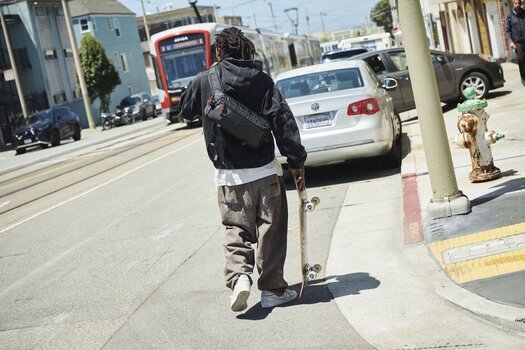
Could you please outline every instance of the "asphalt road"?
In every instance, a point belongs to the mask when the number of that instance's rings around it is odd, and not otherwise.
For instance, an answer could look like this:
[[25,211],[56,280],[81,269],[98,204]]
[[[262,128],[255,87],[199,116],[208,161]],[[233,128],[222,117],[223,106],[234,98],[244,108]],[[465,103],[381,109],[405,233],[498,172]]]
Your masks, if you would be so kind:
[[[234,314],[229,309],[229,290],[224,287],[223,276],[222,229],[216,202],[216,191],[212,181],[213,169],[206,156],[200,129],[160,130],[97,143],[85,148],[21,167],[0,176],[0,343],[1,349],[40,348],[66,349],[223,348],[294,348],[371,349],[342,316],[327,287],[323,274],[308,287],[303,298],[284,307],[267,310],[261,309],[259,293],[253,288],[246,313]],[[330,246],[332,232],[350,181],[386,174],[372,161],[312,169],[307,175],[309,195],[321,197],[321,205],[309,216],[310,258],[325,266]],[[288,258],[284,273],[293,289],[299,290],[300,277],[297,202],[296,191],[290,186],[287,192],[290,210]]]

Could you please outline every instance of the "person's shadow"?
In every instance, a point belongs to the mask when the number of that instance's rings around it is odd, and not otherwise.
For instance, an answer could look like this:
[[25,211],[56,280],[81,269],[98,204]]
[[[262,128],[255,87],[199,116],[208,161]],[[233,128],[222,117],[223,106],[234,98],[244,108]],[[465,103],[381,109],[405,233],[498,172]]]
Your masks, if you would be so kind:
[[[328,302],[342,296],[353,295],[359,295],[364,290],[377,288],[381,282],[367,273],[361,272],[338,276],[329,276],[308,282],[308,284],[303,292],[302,298],[298,298],[291,302],[278,307],[292,307],[296,305],[324,303]],[[237,316],[237,319],[254,320],[260,320],[264,319],[272,312],[273,308],[263,309],[260,302],[253,306],[244,313]],[[289,287],[298,293],[302,284],[298,283]],[[330,290],[328,287],[330,284]]]

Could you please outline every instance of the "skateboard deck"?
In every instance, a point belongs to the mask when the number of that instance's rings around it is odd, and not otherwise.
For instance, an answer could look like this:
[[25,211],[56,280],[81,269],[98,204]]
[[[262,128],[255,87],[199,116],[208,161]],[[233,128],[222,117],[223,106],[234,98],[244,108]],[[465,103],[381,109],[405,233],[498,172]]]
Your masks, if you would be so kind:
[[308,199],[306,188],[302,191],[297,188],[300,202],[299,207],[299,229],[300,239],[301,261],[301,268],[302,282],[299,297],[302,297],[303,292],[307,282],[315,279],[318,273],[322,270],[321,265],[310,263],[308,259],[307,238],[307,213],[313,211],[320,202],[319,197],[314,197],[309,200]]

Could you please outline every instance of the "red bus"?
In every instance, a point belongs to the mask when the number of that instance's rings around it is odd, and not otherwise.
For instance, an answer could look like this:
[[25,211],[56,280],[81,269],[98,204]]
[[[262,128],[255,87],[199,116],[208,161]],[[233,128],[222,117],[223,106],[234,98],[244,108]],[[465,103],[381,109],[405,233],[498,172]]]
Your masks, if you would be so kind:
[[[215,35],[230,26],[214,23],[204,23],[178,27],[154,34],[151,38],[150,49],[154,66],[163,116],[168,124],[183,121],[179,113],[180,96],[192,79],[201,71],[208,68],[216,61],[215,52]],[[263,70],[272,76],[297,67],[309,65],[319,62],[321,51],[319,40],[312,37],[278,33],[265,30],[240,27],[246,36],[254,42],[259,59],[263,62]]]

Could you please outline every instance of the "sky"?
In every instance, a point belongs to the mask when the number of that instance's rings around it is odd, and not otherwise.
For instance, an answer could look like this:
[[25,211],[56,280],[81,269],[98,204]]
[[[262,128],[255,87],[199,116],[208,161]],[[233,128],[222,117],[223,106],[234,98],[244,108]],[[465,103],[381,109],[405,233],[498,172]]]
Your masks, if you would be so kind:
[[[217,16],[242,16],[244,26],[254,27],[255,23],[261,28],[274,30],[274,28],[270,6],[272,7],[276,25],[279,32],[294,32],[292,21],[297,23],[297,30],[299,34],[306,34],[323,31],[323,24],[325,31],[336,31],[351,28],[371,26],[373,23],[370,18],[370,10],[380,0],[254,0],[197,0],[197,6],[213,6],[214,2],[217,7]],[[143,0],[146,13],[154,13],[158,11],[168,10],[171,5],[174,9],[190,6],[187,0]],[[141,0],[117,0],[127,7],[138,15],[142,15]],[[297,8],[297,21],[296,12],[292,8]],[[288,18],[287,13],[292,18]]]

